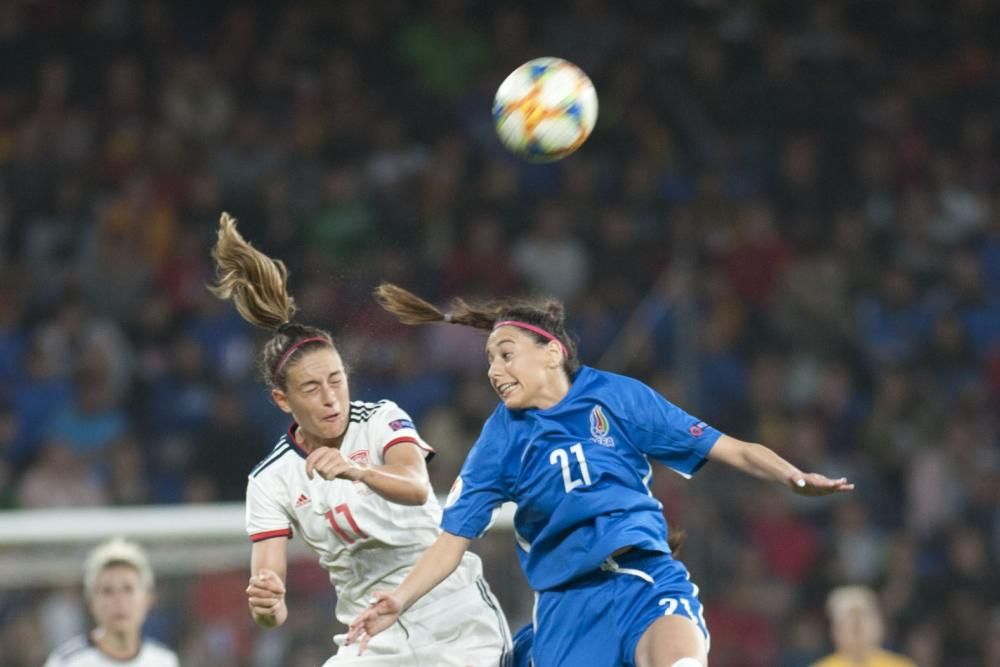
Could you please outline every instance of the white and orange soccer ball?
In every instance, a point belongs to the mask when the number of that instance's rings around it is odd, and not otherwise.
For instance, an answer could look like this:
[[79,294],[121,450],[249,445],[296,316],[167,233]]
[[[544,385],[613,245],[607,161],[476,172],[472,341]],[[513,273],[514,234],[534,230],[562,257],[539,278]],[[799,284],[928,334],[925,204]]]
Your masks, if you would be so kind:
[[577,150],[591,134],[598,115],[598,100],[594,86],[584,71],[572,63],[560,58],[546,57],[530,60],[513,71],[499,86],[494,100],[493,115],[496,131],[503,145],[516,154],[534,162],[549,162],[563,158]]

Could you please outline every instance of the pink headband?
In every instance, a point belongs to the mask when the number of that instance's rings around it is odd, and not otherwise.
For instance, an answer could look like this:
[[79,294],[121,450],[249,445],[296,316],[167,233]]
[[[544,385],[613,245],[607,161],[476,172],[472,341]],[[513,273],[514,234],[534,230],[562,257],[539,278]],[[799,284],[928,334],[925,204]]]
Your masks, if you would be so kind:
[[512,320],[505,320],[494,323],[493,331],[502,326],[511,326],[521,328],[537,334],[549,340],[557,342],[562,350],[565,358],[570,359],[570,354],[568,348],[564,343],[551,333],[537,326],[524,322]]
[[299,348],[309,342],[317,342],[321,341],[328,344],[331,342],[323,337],[315,336],[317,337],[308,337],[298,341],[289,347],[279,360],[275,367],[272,377],[273,384],[277,385],[279,375],[283,367],[293,353]]

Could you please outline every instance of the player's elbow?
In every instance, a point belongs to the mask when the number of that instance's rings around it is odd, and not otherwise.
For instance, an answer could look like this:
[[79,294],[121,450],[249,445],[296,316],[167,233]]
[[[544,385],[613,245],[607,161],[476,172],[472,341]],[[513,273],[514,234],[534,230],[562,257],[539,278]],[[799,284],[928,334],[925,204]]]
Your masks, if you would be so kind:
[[422,480],[416,480],[411,484],[405,499],[401,504],[416,506],[424,505],[430,497],[430,486],[427,480]]

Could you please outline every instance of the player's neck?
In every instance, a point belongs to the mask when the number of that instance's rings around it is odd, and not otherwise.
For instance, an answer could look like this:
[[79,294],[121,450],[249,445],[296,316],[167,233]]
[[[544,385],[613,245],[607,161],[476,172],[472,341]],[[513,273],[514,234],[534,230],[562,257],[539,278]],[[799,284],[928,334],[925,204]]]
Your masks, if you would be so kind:
[[141,636],[137,633],[124,633],[110,632],[101,628],[96,628],[92,634],[93,643],[102,653],[115,660],[131,660],[138,654],[141,644]]
[[292,434],[296,444],[309,454],[320,447],[330,447],[339,449],[346,435],[346,428],[343,434],[335,438],[325,440],[320,438],[316,438],[310,435],[301,428],[301,426],[296,426]]
[[840,650],[841,654],[850,661],[855,664],[864,665],[877,649],[863,644],[845,647]]
[[545,410],[555,406],[567,396],[571,385],[569,379],[561,372],[542,388],[535,402],[535,407]]

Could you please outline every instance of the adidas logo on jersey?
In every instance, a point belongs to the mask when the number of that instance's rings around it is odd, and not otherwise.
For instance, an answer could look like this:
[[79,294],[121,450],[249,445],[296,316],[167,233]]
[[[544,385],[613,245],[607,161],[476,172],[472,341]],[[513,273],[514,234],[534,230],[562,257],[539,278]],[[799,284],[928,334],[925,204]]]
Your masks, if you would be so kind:
[[300,494],[297,499],[295,503],[295,509],[305,506],[311,502],[309,497],[304,494]]

